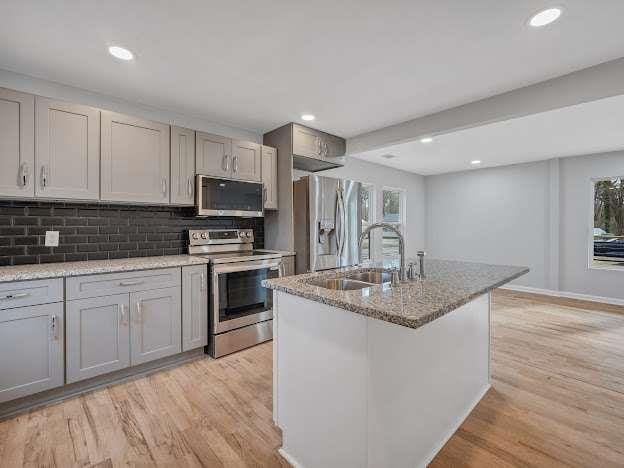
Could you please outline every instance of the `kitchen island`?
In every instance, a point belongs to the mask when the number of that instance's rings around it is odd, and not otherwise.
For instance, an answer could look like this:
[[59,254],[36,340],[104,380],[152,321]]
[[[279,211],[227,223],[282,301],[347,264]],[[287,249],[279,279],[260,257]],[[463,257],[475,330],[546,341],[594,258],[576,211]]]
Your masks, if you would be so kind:
[[[395,288],[380,278],[380,268],[373,265],[267,280],[265,286],[274,290],[274,421],[283,431],[282,455],[295,466],[308,468],[325,467],[404,467],[426,466],[485,394],[490,385],[490,291],[528,272],[528,268],[436,260],[428,260],[426,278],[404,282]],[[378,284],[359,289],[345,290],[327,289],[328,280],[352,277],[363,272],[379,277]]]

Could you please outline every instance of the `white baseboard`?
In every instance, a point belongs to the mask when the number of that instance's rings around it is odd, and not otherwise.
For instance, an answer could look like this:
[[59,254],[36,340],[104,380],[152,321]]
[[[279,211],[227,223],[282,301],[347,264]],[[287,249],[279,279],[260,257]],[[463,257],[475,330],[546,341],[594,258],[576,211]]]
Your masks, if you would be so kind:
[[524,286],[511,285],[502,286],[500,289],[544,295],[555,297],[560,297],[565,298],[582,300],[602,303],[614,305],[624,306],[624,299],[613,298],[568,292],[537,288]]
[[291,465],[295,468],[304,468],[302,464],[301,464],[289,454],[286,451],[283,447],[278,449],[278,453]]

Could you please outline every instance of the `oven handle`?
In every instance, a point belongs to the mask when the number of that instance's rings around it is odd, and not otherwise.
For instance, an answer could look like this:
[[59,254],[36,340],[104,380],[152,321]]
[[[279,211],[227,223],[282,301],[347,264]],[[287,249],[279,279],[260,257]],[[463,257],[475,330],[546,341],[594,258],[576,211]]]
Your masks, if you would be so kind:
[[218,264],[213,267],[213,273],[217,275],[225,273],[263,269],[278,270],[281,262],[278,258],[277,261],[242,262],[238,263],[228,264]]

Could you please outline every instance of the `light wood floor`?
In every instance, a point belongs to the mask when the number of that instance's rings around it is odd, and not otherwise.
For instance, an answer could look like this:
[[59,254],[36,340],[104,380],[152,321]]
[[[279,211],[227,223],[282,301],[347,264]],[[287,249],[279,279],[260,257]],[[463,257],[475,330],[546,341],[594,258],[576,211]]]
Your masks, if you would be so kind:
[[[595,467],[624,466],[624,315],[621,308],[501,292],[495,295],[493,311],[493,387],[434,460],[433,467],[578,466]],[[183,466],[289,466],[275,453],[281,439],[271,420],[271,344],[267,343],[219,360],[204,359],[128,383],[121,384],[20,416],[0,423],[0,466]]]

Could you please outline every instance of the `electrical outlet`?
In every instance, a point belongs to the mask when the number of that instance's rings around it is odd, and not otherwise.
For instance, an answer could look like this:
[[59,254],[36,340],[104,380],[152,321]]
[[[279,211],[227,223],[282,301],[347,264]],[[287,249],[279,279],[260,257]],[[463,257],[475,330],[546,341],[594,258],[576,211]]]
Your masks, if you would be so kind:
[[59,244],[59,231],[46,231],[45,238],[45,246],[54,247],[58,246]]

